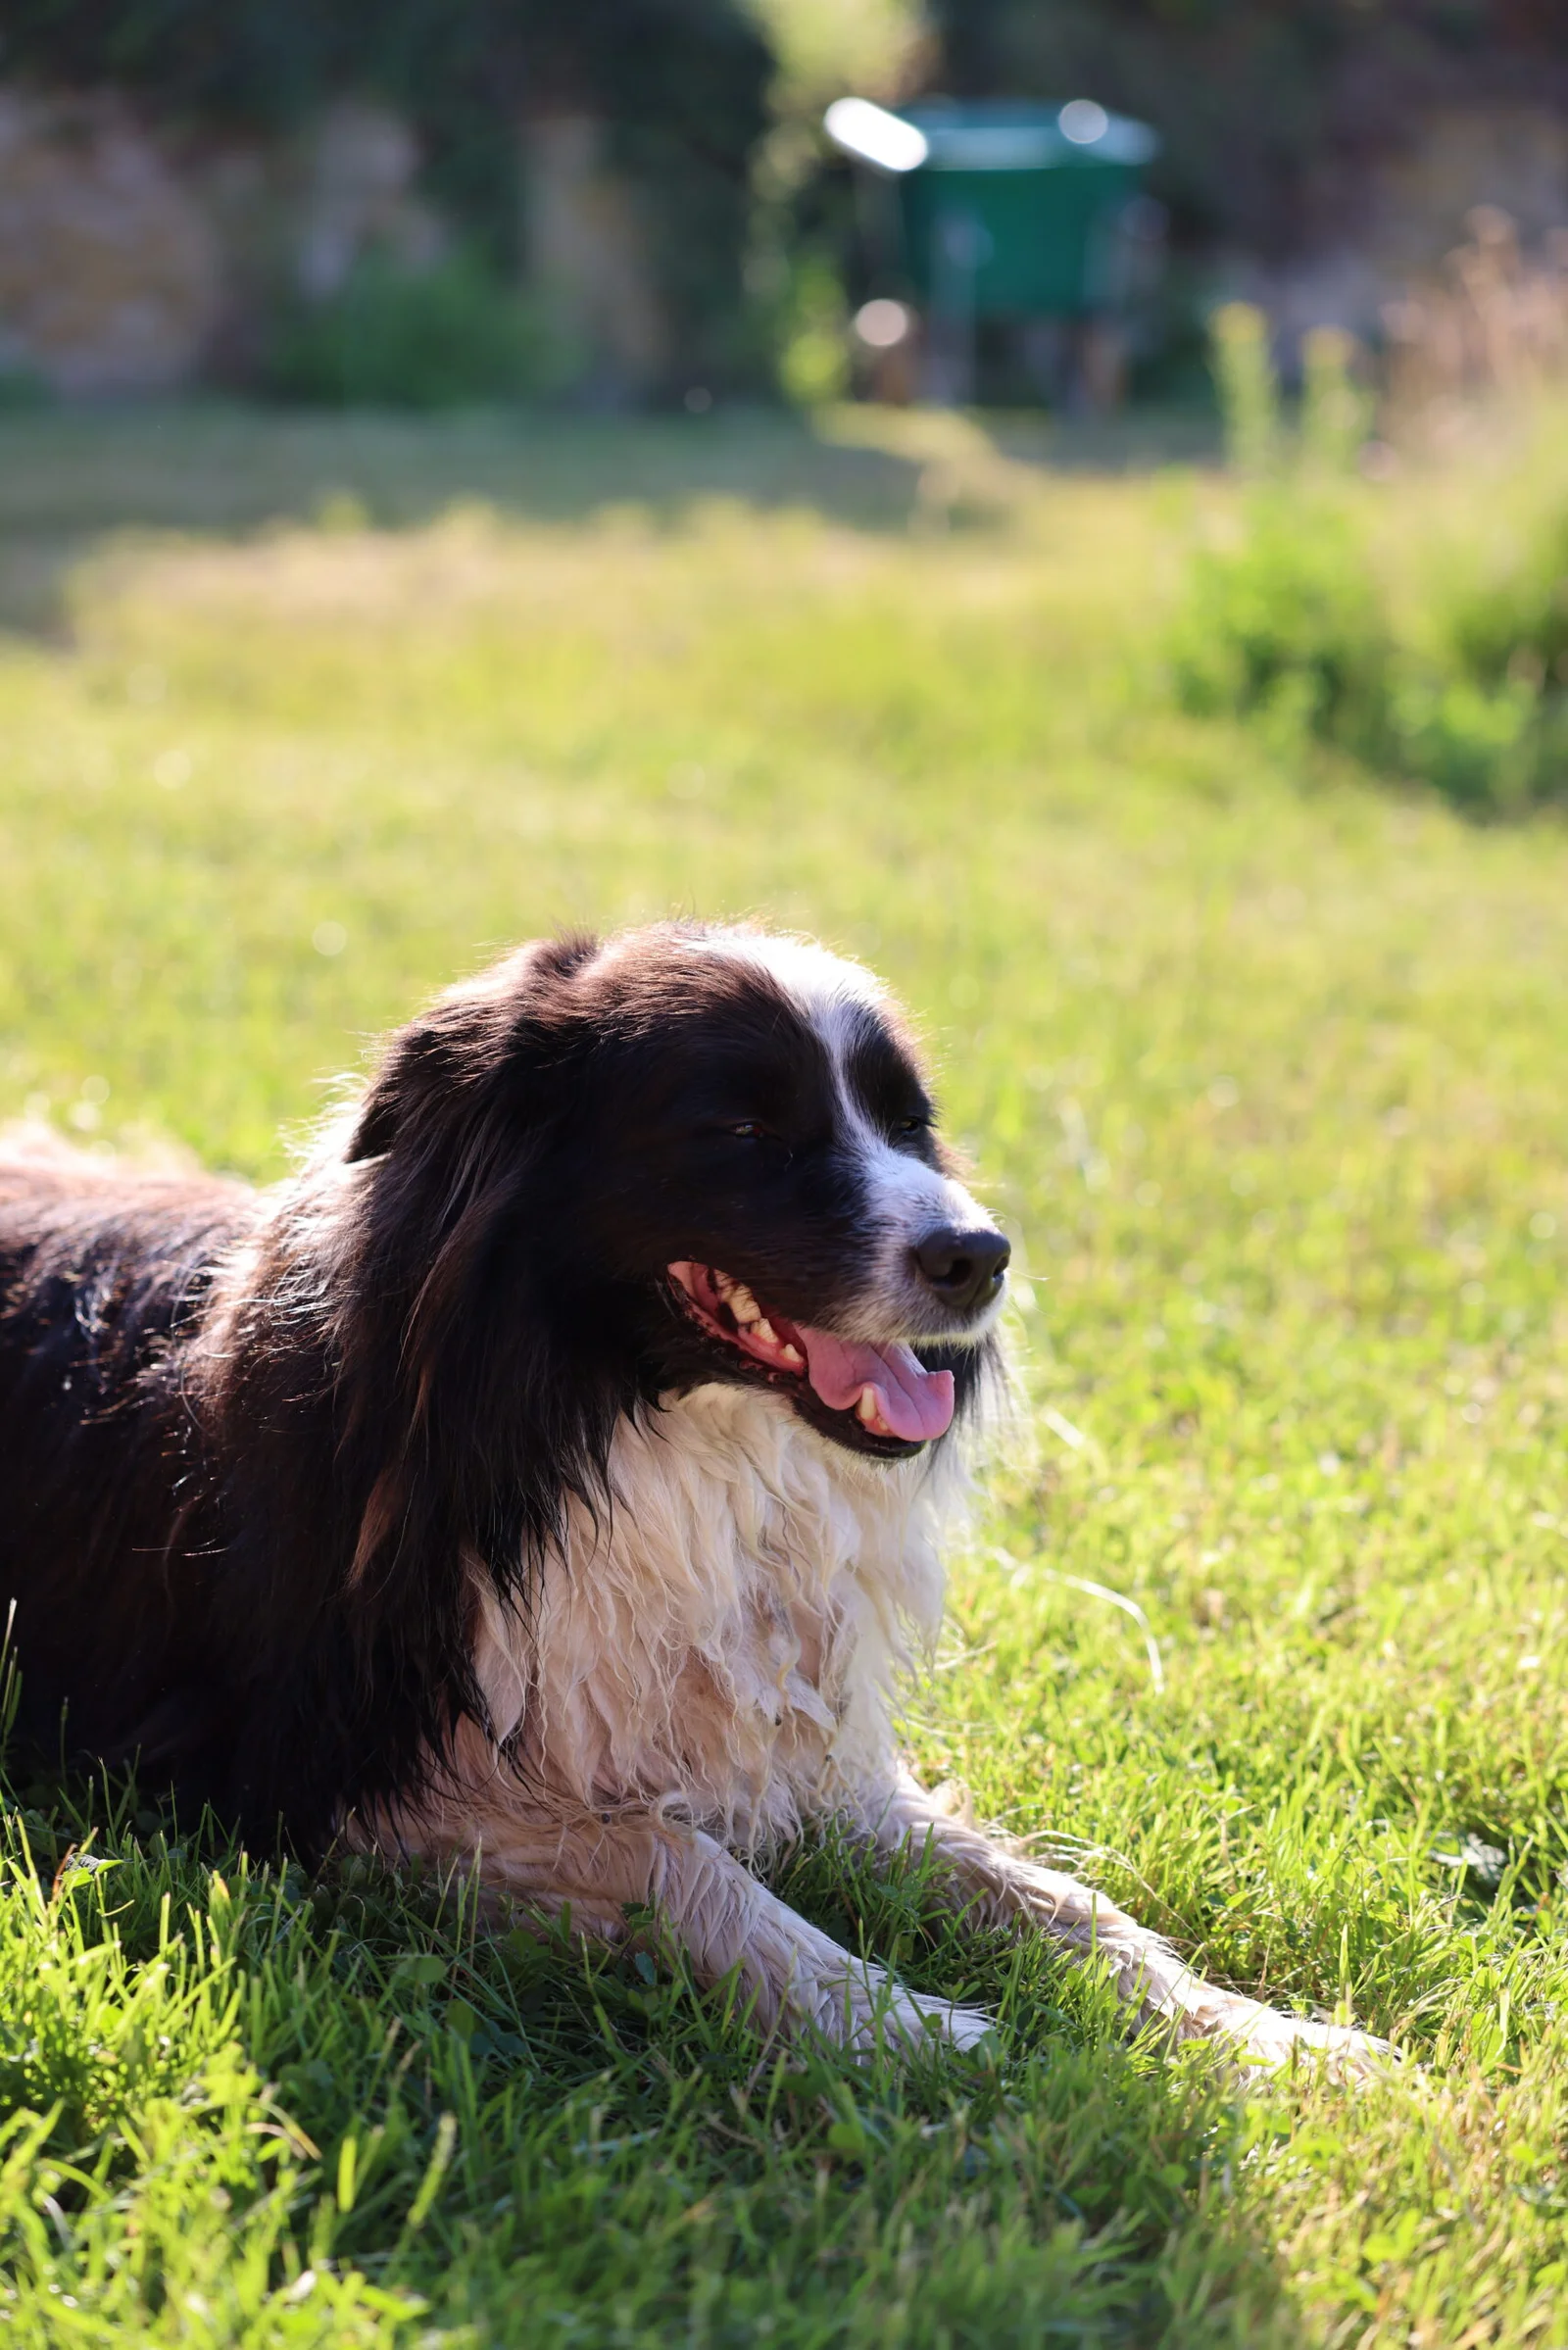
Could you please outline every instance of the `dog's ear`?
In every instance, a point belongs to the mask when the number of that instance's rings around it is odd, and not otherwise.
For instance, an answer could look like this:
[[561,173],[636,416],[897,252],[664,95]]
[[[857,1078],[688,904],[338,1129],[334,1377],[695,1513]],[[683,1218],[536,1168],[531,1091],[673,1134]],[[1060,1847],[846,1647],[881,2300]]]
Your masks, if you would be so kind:
[[439,1039],[422,1024],[416,1024],[400,1033],[365,1097],[344,1155],[350,1164],[385,1154],[412,1112],[417,1096],[434,1090],[447,1057]]
[[594,941],[575,939],[527,948],[447,996],[394,1040],[367,1095],[347,1155],[366,1169],[350,1199],[334,1331],[341,1425],[364,1463],[365,1510],[356,1540],[353,1581],[363,1589],[428,1588],[466,1545],[514,1575],[559,1526],[566,1493],[594,1487],[618,1404],[562,1378],[531,1199],[562,1118],[579,1099],[582,1063],[603,1033],[573,982],[595,951]]
[[396,1131],[397,1121],[395,1107],[390,1102],[371,1102],[368,1101],[363,1106],[345,1152],[346,1163],[355,1163],[382,1154],[390,1146]]
[[546,1024],[564,1011],[566,983],[598,951],[599,941],[583,933],[523,945],[475,980],[449,990],[430,1010],[395,1036],[365,1096],[344,1153],[350,1164],[385,1155],[399,1139],[419,1130],[433,1111],[461,1110],[509,1060],[516,1066],[519,1032]]

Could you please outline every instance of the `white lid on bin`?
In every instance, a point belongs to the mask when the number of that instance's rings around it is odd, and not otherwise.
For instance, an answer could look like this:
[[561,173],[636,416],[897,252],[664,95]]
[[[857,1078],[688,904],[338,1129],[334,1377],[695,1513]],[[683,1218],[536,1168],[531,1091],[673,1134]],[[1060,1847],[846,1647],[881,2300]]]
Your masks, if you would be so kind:
[[1149,124],[1111,114],[1093,99],[1076,98],[1059,107],[1028,106],[1006,101],[967,104],[937,100],[900,115],[860,98],[843,98],[828,108],[823,126],[841,150],[884,172],[898,176],[922,167],[937,171],[1020,171],[1055,169],[1091,161],[1131,166],[1147,164],[1158,150],[1159,140]]
[[828,106],[823,122],[829,136],[842,150],[883,171],[898,175],[917,168],[927,160],[929,149],[926,137],[913,123],[868,100],[847,96]]

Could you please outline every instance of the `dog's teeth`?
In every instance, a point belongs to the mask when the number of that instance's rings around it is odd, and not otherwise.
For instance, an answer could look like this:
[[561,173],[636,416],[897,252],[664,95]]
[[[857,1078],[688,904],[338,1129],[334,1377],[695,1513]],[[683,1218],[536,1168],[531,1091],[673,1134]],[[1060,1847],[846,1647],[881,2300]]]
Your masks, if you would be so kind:
[[770,1322],[764,1317],[760,1317],[751,1326],[754,1337],[765,1344],[775,1346],[780,1344]]
[[856,1408],[858,1418],[868,1427],[879,1418],[879,1405],[876,1392],[871,1386],[865,1386],[862,1390]]
[[761,1321],[761,1310],[749,1289],[742,1284],[733,1284],[727,1294],[726,1300],[737,1322],[747,1326]]
[[801,1351],[792,1344],[785,1342],[781,1349],[781,1360],[795,1367],[803,1367],[805,1359]]

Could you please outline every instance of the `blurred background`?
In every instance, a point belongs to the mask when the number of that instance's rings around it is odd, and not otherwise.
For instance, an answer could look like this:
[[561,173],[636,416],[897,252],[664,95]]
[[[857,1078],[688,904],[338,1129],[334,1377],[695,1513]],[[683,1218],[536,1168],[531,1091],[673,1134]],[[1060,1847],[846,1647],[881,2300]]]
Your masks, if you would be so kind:
[[[1289,380],[1314,325],[1346,328],[1376,360],[1411,339],[1414,302],[1452,292],[1445,263],[1478,205],[1508,217],[1529,259],[1561,274],[1553,235],[1568,223],[1568,43],[1555,0],[10,0],[0,31],[0,398],[102,398],[205,384],[290,402],[433,407],[501,398],[601,409],[864,395],[1090,408],[1206,397],[1205,322],[1216,301],[1243,296],[1267,312]],[[834,141],[822,117],[846,96],[926,122],[922,163]]]
[[[206,1866],[142,1812],[111,1829],[108,1905],[66,1866],[87,1837],[44,1787],[23,1815],[37,1885],[0,1907],[0,2315],[30,2341],[198,2343],[421,2345],[561,2339],[1034,2350],[1034,2344],[1558,2343],[1568,2264],[1568,47],[1561,0],[0,0],[0,1124],[21,1117],[93,1153],[183,1157],[267,1180],[388,1026],[519,938],[683,913],[799,926],[875,964],[912,1010],[955,1136],[1013,1239],[1021,1410],[954,1589],[955,1642],[906,1723],[919,1764],[1162,1926],[1219,1978],[1407,2036],[1423,2063],[1354,2118],[1293,2079],[1257,2134],[1230,2138],[1199,2078],[1119,2050],[1097,1996],[988,1974],[1033,2062],[956,2090],[759,2095],[750,2042],[688,2063],[644,1953],[606,1964],[407,1954],[409,1929],[228,1868],[199,1977],[174,1970],[168,1919],[210,1900]],[[882,1946],[962,1995],[899,1913]]]

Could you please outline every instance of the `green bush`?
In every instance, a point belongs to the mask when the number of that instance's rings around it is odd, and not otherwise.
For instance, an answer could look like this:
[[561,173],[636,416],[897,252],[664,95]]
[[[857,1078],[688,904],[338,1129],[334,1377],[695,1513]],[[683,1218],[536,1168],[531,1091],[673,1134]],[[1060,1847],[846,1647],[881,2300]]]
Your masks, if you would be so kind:
[[1270,718],[1363,753],[1381,727],[1393,653],[1351,512],[1319,491],[1304,496],[1295,483],[1268,483],[1250,497],[1241,543],[1229,550],[1205,551],[1195,559],[1171,647],[1183,705],[1203,714],[1267,712]]
[[1383,732],[1392,658],[1387,625],[1365,558],[1358,513],[1346,487],[1351,453],[1346,418],[1357,416],[1344,338],[1311,336],[1299,431],[1291,436],[1284,425],[1265,318],[1250,306],[1233,302],[1217,312],[1211,325],[1211,360],[1232,465],[1250,480],[1238,542],[1222,551],[1204,550],[1193,562],[1171,648],[1179,695],[1186,707],[1202,713],[1263,714],[1273,727],[1316,735],[1364,754]]
[[1395,710],[1396,736],[1410,769],[1459,801],[1500,808],[1568,796],[1568,483],[1548,452],[1561,444],[1561,412],[1539,420],[1537,435],[1527,436],[1512,480],[1480,481],[1464,543],[1434,567],[1427,589],[1431,650],[1405,680]]
[[1249,717],[1272,733],[1329,741],[1384,772],[1424,783],[1475,813],[1501,813],[1568,795],[1568,509],[1549,494],[1536,499],[1506,561],[1486,564],[1478,552],[1493,507],[1483,482],[1465,516],[1475,547],[1457,544],[1419,586],[1417,612],[1397,612],[1376,543],[1377,494],[1356,478],[1354,462],[1367,425],[1366,403],[1353,384],[1346,339],[1323,334],[1308,338],[1302,410],[1297,430],[1285,428],[1260,314],[1231,304],[1214,321],[1213,361],[1233,465],[1250,479],[1235,543],[1194,556],[1168,645],[1179,701],[1194,712]]
[[1552,794],[1551,715],[1528,688],[1509,682],[1491,688],[1464,674],[1446,674],[1434,666],[1411,664],[1395,682],[1386,714],[1385,763],[1435,788],[1456,804],[1478,812],[1508,812]]
[[1549,511],[1541,515],[1522,548],[1513,551],[1507,565],[1455,598],[1449,622],[1455,653],[1470,675],[1497,685],[1507,680],[1544,691],[1568,685],[1568,513]]
[[848,313],[842,283],[828,262],[812,257],[797,263],[790,272],[778,321],[778,380],[786,398],[796,406],[810,407],[842,397],[848,389],[850,375]]
[[323,406],[380,406],[429,412],[478,402],[542,396],[563,387],[571,372],[570,355],[540,314],[470,255],[461,255],[416,270],[375,255],[361,260],[339,291],[324,302],[297,304],[280,322],[266,369],[267,387],[277,397]]
[[1178,697],[1189,710],[1252,718],[1276,736],[1314,736],[1358,757],[1380,771],[1426,784],[1475,813],[1503,813],[1568,796],[1568,700],[1558,666],[1544,661],[1556,615],[1550,604],[1531,603],[1513,580],[1487,594],[1468,589],[1434,648],[1419,650],[1400,640],[1372,558],[1369,529],[1351,507],[1298,484],[1279,483],[1252,492],[1237,547],[1199,554],[1192,564],[1169,645]]

